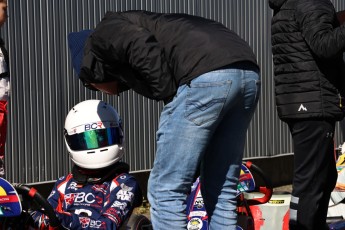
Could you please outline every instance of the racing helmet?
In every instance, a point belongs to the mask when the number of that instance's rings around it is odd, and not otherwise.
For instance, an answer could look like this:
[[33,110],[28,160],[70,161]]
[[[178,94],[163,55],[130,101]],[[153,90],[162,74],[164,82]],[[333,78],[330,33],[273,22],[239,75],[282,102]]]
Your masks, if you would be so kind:
[[117,112],[112,106],[101,100],[86,100],[75,105],[69,112],[66,118],[64,128],[64,137],[66,145],[72,161],[79,167],[87,169],[100,169],[111,165],[119,161],[122,157],[124,153],[123,140],[123,131],[120,117]]

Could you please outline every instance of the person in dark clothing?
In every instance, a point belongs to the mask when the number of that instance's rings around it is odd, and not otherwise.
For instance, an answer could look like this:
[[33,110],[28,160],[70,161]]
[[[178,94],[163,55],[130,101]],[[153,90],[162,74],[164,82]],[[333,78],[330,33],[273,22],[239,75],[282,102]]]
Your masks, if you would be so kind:
[[[342,135],[343,139],[343,143],[344,147],[345,147],[345,119],[344,119],[339,122]],[[340,23],[340,24],[344,24],[345,22],[345,10],[337,12],[337,16],[338,20]],[[343,54],[343,59],[345,62],[345,51]],[[344,151],[343,149],[342,152],[345,152],[345,148]]]
[[345,49],[345,25],[340,25],[333,4],[328,0],[269,0],[269,5],[274,11],[271,30],[272,36],[271,40],[274,66],[275,95],[278,114],[281,120],[288,124],[293,139],[294,155],[294,168],[293,187],[290,208],[290,229],[328,229],[326,222],[329,199],[337,179],[337,173],[335,163],[333,134],[335,130],[335,123],[344,117],[344,108],[343,104],[345,67],[342,56]]
[[247,130],[258,101],[260,90],[259,68],[254,54],[249,45],[236,34],[220,23],[200,17],[184,14],[165,14],[142,11],[128,11],[126,12],[108,12],[94,30],[71,33],[68,38],[74,68],[83,84],[90,89],[97,89],[110,94],[118,94],[128,89],[132,89],[143,96],[159,101],[164,101],[165,105],[160,117],[160,122],[156,137],[157,149],[154,165],[148,183],[148,197],[151,207],[151,218],[154,229],[187,229],[186,199],[197,174],[201,174],[202,191],[209,219],[209,229],[234,229],[237,221],[236,206],[236,191]]

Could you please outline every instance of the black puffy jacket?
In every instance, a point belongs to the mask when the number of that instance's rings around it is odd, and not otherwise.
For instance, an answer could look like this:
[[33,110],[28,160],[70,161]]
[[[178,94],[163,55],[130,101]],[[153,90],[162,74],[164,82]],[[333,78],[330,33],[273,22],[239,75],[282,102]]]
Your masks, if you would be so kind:
[[272,47],[274,67],[274,74],[276,102],[278,114],[281,119],[286,121],[296,119],[320,119],[341,120],[344,115],[344,108],[345,104],[342,100],[345,90],[345,67],[343,59],[343,53],[345,50],[345,25],[339,25],[334,7],[329,0],[269,0],[270,7],[274,10],[271,27],[272,38]]
[[217,69],[236,62],[248,61],[258,68],[255,55],[247,43],[236,34],[220,23],[200,17],[184,14],[163,14],[144,11],[128,11],[126,12],[108,12],[92,33],[86,43],[80,78],[86,87],[90,83],[100,83],[115,80],[119,82],[124,90],[130,88],[142,95],[155,100],[167,100],[175,95],[178,86],[185,84],[201,74]]

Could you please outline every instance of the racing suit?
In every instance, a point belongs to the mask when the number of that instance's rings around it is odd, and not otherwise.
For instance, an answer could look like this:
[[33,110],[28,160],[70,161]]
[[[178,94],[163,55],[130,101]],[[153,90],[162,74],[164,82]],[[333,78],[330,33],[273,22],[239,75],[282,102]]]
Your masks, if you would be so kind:
[[[140,188],[135,178],[127,173],[121,173],[114,178],[100,183],[88,183],[81,186],[71,173],[58,179],[51,193],[48,198],[48,201],[56,211],[56,214],[64,228],[71,229],[118,229],[121,225],[131,214],[134,208],[142,198]],[[49,218],[40,212],[36,211],[32,216],[35,223],[35,227],[42,229],[48,228],[49,224]]]

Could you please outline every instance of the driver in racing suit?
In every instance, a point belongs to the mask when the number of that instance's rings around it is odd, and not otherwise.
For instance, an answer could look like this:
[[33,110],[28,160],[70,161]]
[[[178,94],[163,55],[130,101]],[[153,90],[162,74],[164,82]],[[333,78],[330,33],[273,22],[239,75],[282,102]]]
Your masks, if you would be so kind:
[[[125,163],[120,161],[124,153],[123,144],[123,135],[121,121],[115,109],[107,103],[97,100],[87,100],[74,106],[67,116],[65,123],[65,142],[74,165],[71,173],[58,179],[48,199],[63,227],[69,229],[118,229],[122,224],[130,215],[135,207],[140,205],[142,201],[142,195],[138,184],[134,177],[128,174],[129,170],[129,166]],[[36,228],[42,229],[49,228],[49,218],[41,212],[34,212],[32,216],[34,220]]]

